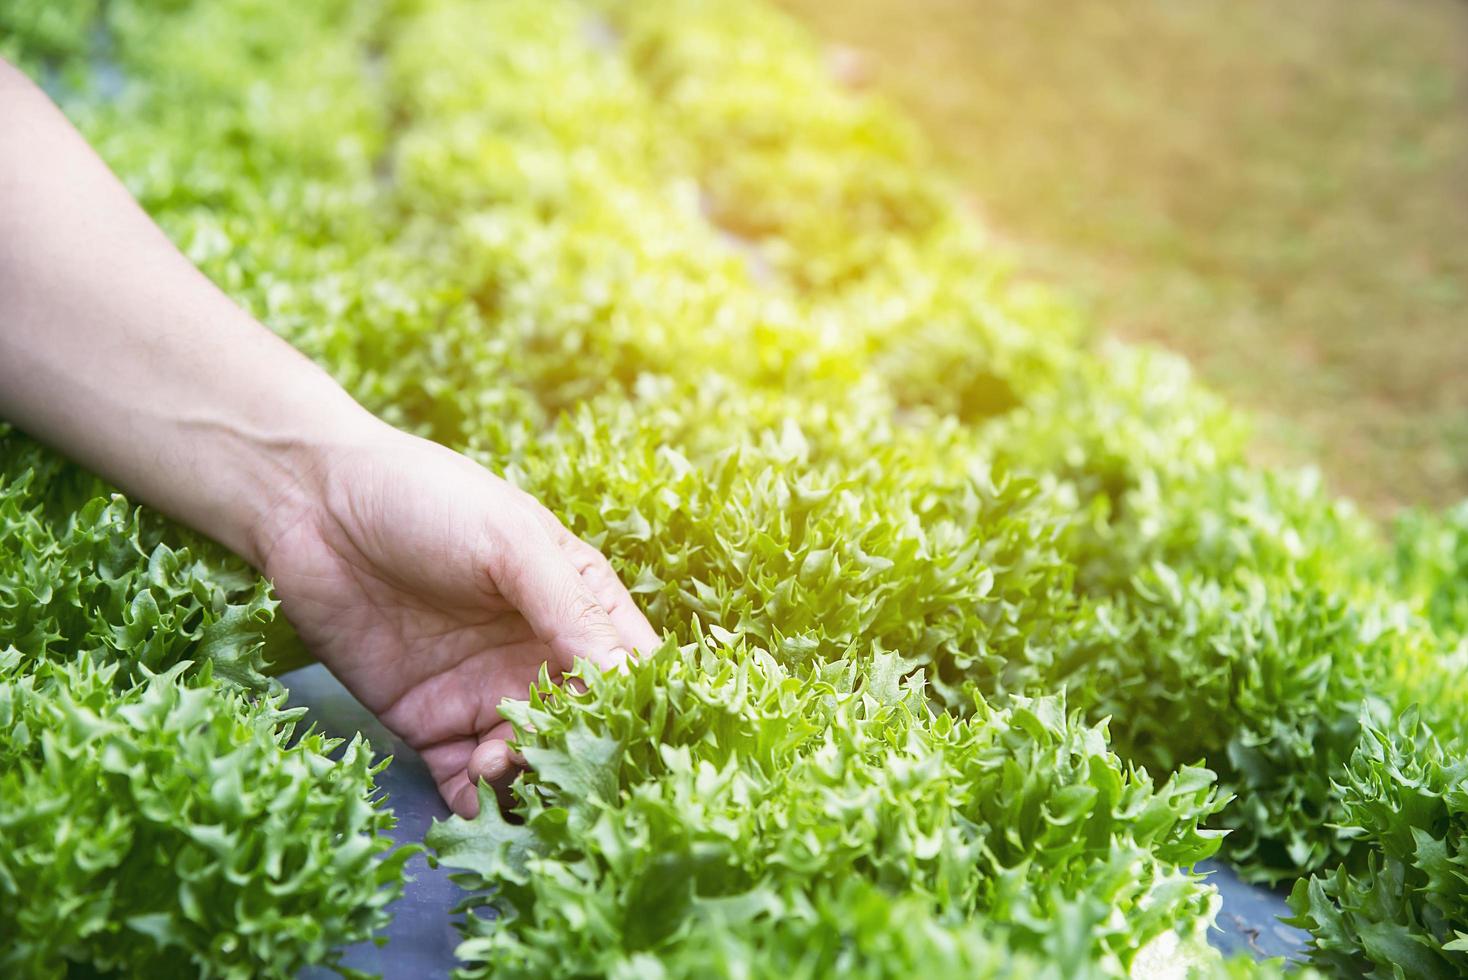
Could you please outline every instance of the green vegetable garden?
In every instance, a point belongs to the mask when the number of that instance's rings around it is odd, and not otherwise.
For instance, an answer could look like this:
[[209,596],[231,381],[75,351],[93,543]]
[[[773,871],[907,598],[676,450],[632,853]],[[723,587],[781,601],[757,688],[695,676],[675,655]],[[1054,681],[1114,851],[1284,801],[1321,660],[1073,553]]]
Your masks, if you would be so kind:
[[[462,977],[1191,976],[1468,976],[1468,504],[1381,529],[1304,475],[1250,466],[1246,422],[1162,352],[1111,345],[1052,293],[1014,276],[899,114],[829,78],[815,42],[772,8],[747,0],[11,0],[0,7],[0,53],[44,84],[180,248],[235,300],[330,371],[361,402],[389,422],[464,452],[527,489],[608,556],[666,642],[631,671],[540,685],[508,713],[530,765],[510,809],[438,822],[424,845],[464,886]],[[0,429],[0,975],[289,976],[382,929],[415,846],[394,846],[370,746],[325,738],[272,679],[302,655],[265,582],[239,561],[12,430]],[[1310,965],[1221,956],[1207,942],[1219,899],[1196,863],[1217,855],[1248,880],[1288,889],[1295,923],[1310,932]]]

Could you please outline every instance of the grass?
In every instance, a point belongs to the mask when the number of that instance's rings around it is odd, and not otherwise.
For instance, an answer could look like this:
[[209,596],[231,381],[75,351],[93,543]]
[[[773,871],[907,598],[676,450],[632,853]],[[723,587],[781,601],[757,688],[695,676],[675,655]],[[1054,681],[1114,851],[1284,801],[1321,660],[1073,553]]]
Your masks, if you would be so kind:
[[839,62],[867,66],[874,83],[914,115],[991,226],[1015,244],[1030,271],[1074,290],[1110,330],[1184,352],[1206,380],[1255,413],[1260,456],[1277,463],[1319,463],[1332,487],[1384,516],[1405,503],[1441,505],[1468,494],[1468,5],[1456,0],[1184,0],[1113,4],[1063,4],[1016,0],[782,0],[840,52]]

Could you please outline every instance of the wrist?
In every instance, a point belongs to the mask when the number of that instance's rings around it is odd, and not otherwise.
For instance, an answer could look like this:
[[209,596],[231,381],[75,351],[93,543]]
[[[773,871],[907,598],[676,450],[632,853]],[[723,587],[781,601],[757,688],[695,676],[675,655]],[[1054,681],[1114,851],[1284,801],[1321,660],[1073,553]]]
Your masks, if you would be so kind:
[[254,568],[267,575],[270,556],[279,538],[304,524],[318,522],[324,514],[334,469],[363,446],[380,440],[397,432],[354,402],[338,388],[338,399],[324,411],[311,412],[304,422],[246,436],[245,464],[250,472],[240,485],[251,487],[249,498],[241,501],[225,524],[234,530],[232,545]]

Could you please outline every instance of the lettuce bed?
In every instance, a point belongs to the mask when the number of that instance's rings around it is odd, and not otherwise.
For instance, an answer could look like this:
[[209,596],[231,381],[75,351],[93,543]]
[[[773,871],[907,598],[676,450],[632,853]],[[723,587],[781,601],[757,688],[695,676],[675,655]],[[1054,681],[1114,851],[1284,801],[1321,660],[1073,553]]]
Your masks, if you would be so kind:
[[[223,0],[207,3],[9,3],[0,14],[0,50],[44,81],[174,239],[212,278],[387,420],[467,452],[527,487],[608,554],[667,640],[630,676],[588,676],[578,692],[542,683],[516,714],[531,772],[517,784],[515,814],[440,823],[428,843],[470,888],[460,956],[465,976],[906,976],[1277,975],[1282,966],[1220,959],[1205,944],[1217,895],[1191,868],[1218,849],[1251,880],[1294,883],[1294,907],[1328,973],[1451,977],[1468,970],[1462,751],[1468,563],[1464,511],[1407,517],[1393,542],[1306,475],[1262,472],[1245,463],[1246,426],[1169,356],[1104,344],[1054,295],[1016,278],[930,166],[920,139],[888,107],[833,85],[811,40],[760,3],[686,0]],[[75,962],[128,974],[285,975],[380,927],[407,852],[379,859],[388,823],[364,746],[297,740],[268,675],[297,653],[264,585],[227,556],[8,432],[0,462],[0,933],[6,970],[60,977]]]

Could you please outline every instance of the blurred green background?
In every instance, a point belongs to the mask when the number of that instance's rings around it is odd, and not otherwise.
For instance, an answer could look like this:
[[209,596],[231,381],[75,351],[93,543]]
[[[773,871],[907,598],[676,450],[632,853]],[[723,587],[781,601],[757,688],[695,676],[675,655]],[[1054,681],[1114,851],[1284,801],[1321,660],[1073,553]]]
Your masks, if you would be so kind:
[[1141,0],[1114,4],[1017,0],[780,0],[828,43],[833,70],[851,84],[886,92],[915,116],[988,225],[1015,247],[1027,271],[1071,290],[1109,330],[1186,353],[1204,378],[1256,416],[1263,461],[1319,464],[1331,486],[1383,516],[1408,503],[1444,504],[1468,494],[1468,3],[1450,0]]

